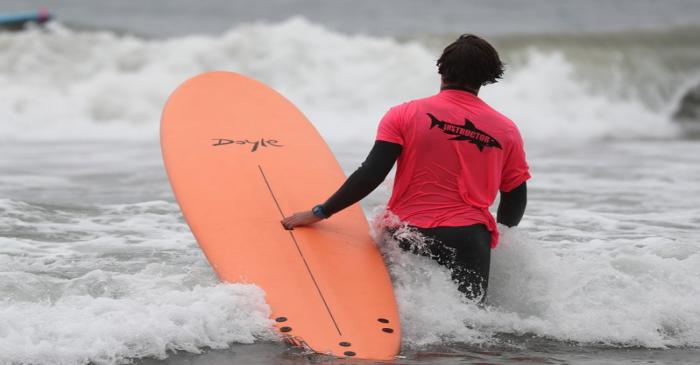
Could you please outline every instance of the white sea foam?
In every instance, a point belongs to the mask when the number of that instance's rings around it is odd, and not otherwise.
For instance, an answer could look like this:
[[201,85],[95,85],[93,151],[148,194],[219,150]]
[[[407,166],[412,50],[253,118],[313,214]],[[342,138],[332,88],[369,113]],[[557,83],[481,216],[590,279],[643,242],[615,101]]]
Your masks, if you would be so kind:
[[100,207],[101,213],[86,211],[64,211],[7,200],[0,200],[0,227],[12,226],[16,237],[0,239],[0,264],[3,268],[0,278],[0,292],[4,293],[0,305],[0,363],[63,364],[119,364],[130,358],[153,357],[163,358],[171,351],[199,352],[204,348],[225,348],[230,342],[251,343],[257,340],[275,340],[264,292],[254,285],[219,284],[178,214],[174,203],[156,202]]
[[[498,334],[529,334],[582,343],[659,348],[683,346],[700,346],[700,308],[696,304],[700,299],[700,278],[696,273],[700,262],[700,249],[694,244],[661,238],[601,240],[593,239],[574,250],[566,246],[548,244],[528,236],[523,230],[500,227],[502,234],[500,244],[492,253],[492,266],[487,308],[483,309],[461,297],[447,270],[427,258],[403,252],[394,241],[379,233],[383,221],[377,219],[374,236],[381,242],[390,267],[400,308],[405,345],[420,348],[427,345],[457,342],[476,344],[498,344]],[[417,236],[408,229],[402,236]]]
[[[263,291],[252,285],[219,285],[172,203],[154,202],[98,207],[99,211],[65,211],[3,199],[1,226],[14,226],[16,238],[2,238],[0,261],[5,270],[0,277],[0,290],[5,294],[0,309],[0,361],[45,364],[119,363],[128,358],[161,357],[174,350],[197,352],[206,347],[221,348],[232,342],[247,343],[259,340],[274,340]],[[476,344],[498,344],[497,334],[532,334],[577,342],[646,347],[700,346],[700,311],[694,303],[700,301],[699,250],[696,244],[659,237],[600,239],[579,223],[595,215],[581,212],[559,221],[577,220],[578,232],[568,232],[566,236],[583,240],[577,244],[551,241],[561,223],[555,222],[528,235],[532,222],[519,229],[502,228],[502,241],[493,256],[488,306],[485,310],[462,299],[445,269],[426,258],[402,252],[393,241],[382,244],[391,271],[399,304],[406,349],[456,342]],[[530,220],[544,219],[535,211]]]
[[117,275],[94,271],[82,277],[73,279],[74,284],[81,279],[88,288],[98,285],[113,286],[121,284],[126,287],[122,289],[128,293],[116,298],[102,295],[94,297],[86,293],[65,295],[51,303],[32,302],[28,303],[3,302],[0,312],[0,338],[0,363],[55,364],[108,364],[121,363],[131,358],[153,357],[162,358],[177,350],[199,353],[203,347],[226,348],[230,342],[251,343],[262,338],[274,339],[269,327],[269,310],[264,300],[263,292],[255,286],[237,284],[196,287],[190,290],[158,289],[157,275]]
[[[257,24],[241,26],[219,36],[191,36],[168,39],[145,39],[105,32],[79,32],[54,24],[50,30],[0,34],[0,83],[11,86],[0,89],[0,123],[4,138],[22,139],[89,138],[155,138],[161,109],[169,93],[186,78],[211,70],[231,70],[251,76],[271,85],[295,102],[312,120],[329,142],[350,143],[367,140],[374,132],[378,119],[391,105],[437,92],[438,79],[434,63],[438,55],[419,43],[400,43],[392,39],[344,35],[330,31],[299,18],[276,24]],[[530,50],[523,65],[509,71],[499,87],[485,87],[482,97],[519,123],[526,137],[565,139],[665,137],[675,134],[669,117],[671,111],[653,112],[640,101],[622,99],[590,91],[573,71],[573,65],[560,54]]]

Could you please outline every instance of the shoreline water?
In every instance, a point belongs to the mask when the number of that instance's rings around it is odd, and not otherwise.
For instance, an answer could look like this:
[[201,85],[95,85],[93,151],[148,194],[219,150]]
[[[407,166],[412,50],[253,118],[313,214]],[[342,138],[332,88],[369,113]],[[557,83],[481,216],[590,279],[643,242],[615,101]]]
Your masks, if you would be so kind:
[[[693,305],[696,293],[692,269],[700,256],[695,244],[698,211],[692,198],[679,203],[676,196],[700,196],[696,186],[678,185],[660,194],[656,187],[668,184],[666,173],[678,182],[700,179],[700,171],[685,167],[700,150],[697,141],[673,141],[672,151],[662,149],[670,140],[616,142],[605,147],[596,142],[579,145],[575,154],[565,146],[531,151],[536,183],[531,185],[529,214],[519,230],[504,233],[504,243],[494,252],[489,312],[481,312],[463,304],[443,270],[411,257],[398,256],[392,270],[404,324],[405,342],[400,364],[472,362],[516,363],[522,361],[582,364],[610,361],[632,364],[644,358],[653,363],[693,363],[699,352]],[[8,216],[0,222],[15,227],[1,235],[6,247],[0,254],[4,264],[22,286],[8,287],[10,277],[4,276],[2,290],[12,294],[3,303],[5,316],[15,312],[19,317],[1,317],[28,333],[62,334],[64,341],[83,343],[88,347],[69,350],[84,353],[96,363],[108,363],[99,345],[91,350],[90,337],[40,319],[61,315],[105,339],[131,346],[145,346],[134,360],[144,364],[201,364],[242,359],[251,364],[345,362],[299,355],[281,343],[270,343],[260,319],[245,316],[256,296],[241,302],[240,295],[256,293],[247,289],[219,285],[178,212],[162,172],[156,146],[147,141],[127,144],[140,157],[140,167],[129,167],[130,156],[112,160],[112,171],[105,173],[99,163],[83,165],[83,172],[62,178],[47,166],[64,171],[84,150],[73,145],[73,151],[62,150],[54,159],[11,174],[40,181],[33,190],[15,191],[13,200],[0,202],[0,207]],[[24,147],[6,146],[16,152],[0,162],[1,167],[19,167],[11,160],[29,157],[38,147],[25,143]],[[364,203],[367,212],[385,203],[389,190],[387,184]],[[169,354],[165,361],[152,360],[161,347],[188,351]],[[141,313],[163,313],[146,321],[151,328],[134,326]],[[338,155],[349,173],[359,161],[351,155]],[[24,351],[39,360],[49,354],[28,344]],[[219,325],[240,339],[223,345],[227,335],[215,327]],[[118,150],[126,144],[102,141],[102,148]],[[70,315],[80,308],[71,309],[71,301],[84,307],[80,318]],[[184,315],[187,320],[181,330],[169,329]],[[60,185],[45,182],[50,175],[66,180]],[[686,157],[667,167],[667,155]],[[204,355],[190,354],[192,340]],[[212,344],[227,346],[229,350],[206,350]],[[54,287],[49,292],[36,292],[36,285]],[[109,322],[116,314],[127,316],[118,322]],[[219,308],[208,315],[198,309]],[[151,196],[162,196],[163,201],[148,201]],[[6,339],[15,343],[20,332]],[[254,345],[236,344],[244,338]],[[148,174],[126,183],[133,175]],[[50,193],[66,198],[63,204]],[[622,176],[629,182],[614,184]],[[62,363],[74,364],[69,355]],[[31,305],[22,312],[18,304]],[[163,300],[178,300],[169,306]]]
[[[435,53],[443,39],[428,32],[421,36],[363,36],[362,22],[350,33],[303,19],[233,26],[224,12],[214,23],[228,25],[223,33],[178,35],[147,38],[107,31],[76,30],[57,22],[43,30],[0,34],[0,82],[9,87],[0,88],[0,176],[0,295],[0,363],[55,364],[115,363],[174,364],[243,361],[247,363],[345,363],[298,355],[270,337],[264,314],[264,295],[253,287],[219,284],[180,214],[165,177],[158,145],[158,115],[169,92],[184,79],[205,70],[222,69],[251,74],[279,90],[302,109],[328,142],[346,173],[353,171],[369,151],[378,120],[390,105],[436,92]],[[533,173],[528,210],[519,230],[504,230],[505,243],[494,251],[489,311],[479,311],[462,302],[442,269],[409,256],[393,256],[392,272],[405,329],[404,356],[396,364],[501,363],[695,363],[700,346],[700,248],[700,189],[700,141],[685,133],[673,116],[681,105],[692,112],[696,101],[681,102],[683,96],[700,82],[700,50],[690,28],[638,33],[627,28],[616,34],[583,35],[574,23],[567,29],[576,34],[512,35],[497,38],[508,66],[505,80],[483,89],[482,98],[515,121],[523,132]],[[385,203],[392,187],[390,178],[362,204],[368,214]],[[692,13],[689,9],[666,5],[678,13]],[[151,358],[168,353],[165,362]],[[77,5],[77,12],[95,10]]]
[[137,365],[227,365],[233,362],[249,365],[320,364],[357,364],[376,365],[383,364],[407,365],[430,364],[437,365],[468,364],[496,364],[505,365],[528,364],[556,364],[591,365],[603,363],[625,365],[635,365],[641,362],[651,365],[693,364],[700,355],[700,349],[670,349],[606,348],[590,347],[562,344],[550,344],[550,348],[534,350],[496,347],[474,347],[467,345],[463,347],[441,347],[403,353],[394,361],[377,362],[364,360],[331,358],[320,355],[305,355],[280,343],[257,343],[252,345],[234,345],[224,350],[206,350],[203,354],[177,353],[164,360],[152,359],[143,359],[136,362]]

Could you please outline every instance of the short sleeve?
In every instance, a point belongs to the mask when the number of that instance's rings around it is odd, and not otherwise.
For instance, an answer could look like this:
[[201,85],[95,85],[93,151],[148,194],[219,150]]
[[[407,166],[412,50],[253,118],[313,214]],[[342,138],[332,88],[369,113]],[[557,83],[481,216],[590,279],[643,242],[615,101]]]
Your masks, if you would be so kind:
[[526,159],[523,140],[520,134],[516,129],[510,148],[507,153],[504,161],[499,190],[505,192],[509,192],[516,188],[531,177]]
[[389,142],[404,145],[404,140],[401,125],[402,127],[401,109],[399,105],[390,109],[381,120],[379,124],[376,140]]

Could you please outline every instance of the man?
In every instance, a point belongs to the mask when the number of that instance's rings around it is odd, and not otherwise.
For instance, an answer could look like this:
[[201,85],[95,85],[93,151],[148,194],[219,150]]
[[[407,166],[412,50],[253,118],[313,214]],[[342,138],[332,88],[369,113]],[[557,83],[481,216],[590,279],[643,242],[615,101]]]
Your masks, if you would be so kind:
[[[477,96],[481,86],[494,83],[502,77],[504,69],[496,50],[486,41],[474,35],[463,35],[445,48],[437,63],[442,82],[439,94],[408,102],[390,109],[380,122],[375,143],[366,160],[328,200],[309,211],[296,213],[281,222],[288,230],[325,219],[365,197],[382,182],[398,159],[398,163],[392,195],[386,208],[426,237],[427,255],[451,269],[453,278],[468,299],[483,300],[487,289],[491,250],[498,242],[497,224],[487,208],[494,202],[499,189],[501,194],[497,215],[498,222],[507,226],[515,226],[521,221],[526,205],[526,180],[530,178],[521,136],[514,123],[490,107]],[[403,249],[418,252],[406,241],[399,243]]]

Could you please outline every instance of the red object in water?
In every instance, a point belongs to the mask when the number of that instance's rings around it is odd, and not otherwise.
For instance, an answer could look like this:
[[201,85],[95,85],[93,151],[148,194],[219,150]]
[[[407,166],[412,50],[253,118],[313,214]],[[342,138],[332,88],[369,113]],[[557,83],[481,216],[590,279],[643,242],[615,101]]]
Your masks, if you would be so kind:
[[41,7],[38,12],[38,19],[37,19],[39,23],[43,23],[47,21],[51,18],[51,16],[47,8],[45,7]]

